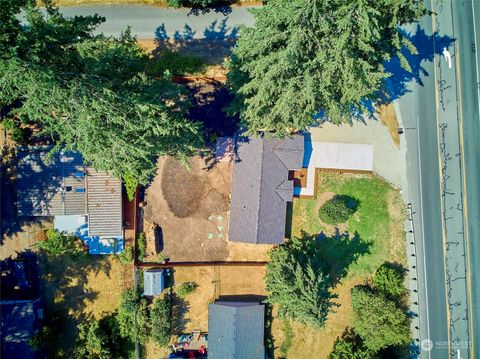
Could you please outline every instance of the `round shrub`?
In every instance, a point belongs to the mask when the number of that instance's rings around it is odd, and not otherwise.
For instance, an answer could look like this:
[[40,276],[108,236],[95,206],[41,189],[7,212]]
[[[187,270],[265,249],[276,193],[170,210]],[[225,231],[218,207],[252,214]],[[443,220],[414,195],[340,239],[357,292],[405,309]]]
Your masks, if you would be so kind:
[[326,202],[319,210],[319,216],[321,220],[325,223],[333,225],[346,222],[353,214],[356,210],[358,206],[358,202],[355,198],[348,196],[340,195],[336,195],[331,199]]

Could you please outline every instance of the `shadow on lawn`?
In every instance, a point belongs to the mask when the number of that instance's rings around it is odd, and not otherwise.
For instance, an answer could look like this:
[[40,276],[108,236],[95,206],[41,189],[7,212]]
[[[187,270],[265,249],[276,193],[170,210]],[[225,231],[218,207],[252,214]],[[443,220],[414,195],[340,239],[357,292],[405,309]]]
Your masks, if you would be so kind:
[[347,232],[342,233],[336,228],[335,234],[331,236],[327,236],[323,231],[317,235],[311,235],[303,232],[301,239],[305,239],[314,238],[314,241],[309,241],[307,252],[312,254],[309,259],[310,259],[314,268],[321,268],[323,272],[328,274],[330,279],[330,286],[335,287],[341,279],[347,275],[348,268],[358,260],[363,255],[370,253],[369,249],[372,243],[364,240],[359,236],[358,231],[354,233],[353,237]]
[[97,274],[103,272],[109,275],[111,268],[111,264],[102,256],[95,257],[87,255],[83,255],[77,258],[72,258],[68,255],[60,256],[52,256],[42,251],[38,255],[38,260],[41,273],[41,289],[43,300],[46,305],[48,311],[54,313],[57,322],[59,339],[58,344],[59,348],[54,349],[70,354],[73,350],[77,333],[77,325],[86,319],[85,314],[83,312],[88,302],[94,301],[97,297],[98,293],[87,289],[88,276],[92,274]]

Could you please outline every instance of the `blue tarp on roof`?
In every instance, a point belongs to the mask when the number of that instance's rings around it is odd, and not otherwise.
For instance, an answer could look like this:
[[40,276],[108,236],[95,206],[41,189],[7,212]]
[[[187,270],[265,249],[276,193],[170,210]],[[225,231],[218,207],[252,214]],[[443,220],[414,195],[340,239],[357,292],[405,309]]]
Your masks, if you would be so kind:
[[124,250],[124,241],[123,237],[109,238],[102,238],[98,236],[89,236],[88,227],[87,216],[83,215],[80,216],[76,215],[70,215],[66,216],[54,216],[54,228],[58,230],[58,231],[70,233],[78,237],[87,245],[89,254],[117,254]]

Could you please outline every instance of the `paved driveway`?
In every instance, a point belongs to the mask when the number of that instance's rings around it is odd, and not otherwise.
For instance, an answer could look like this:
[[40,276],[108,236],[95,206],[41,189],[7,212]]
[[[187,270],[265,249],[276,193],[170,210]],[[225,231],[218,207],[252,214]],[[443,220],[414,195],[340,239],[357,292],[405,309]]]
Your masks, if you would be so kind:
[[163,8],[144,5],[123,5],[119,6],[82,6],[62,7],[61,12],[67,16],[100,14],[106,18],[106,22],[98,28],[98,32],[102,32],[108,35],[118,35],[130,25],[132,32],[138,39],[169,38],[192,38],[223,39],[236,36],[239,26],[243,24],[250,26],[254,24],[253,16],[249,11],[250,7],[232,7],[229,14],[214,12],[196,15],[190,13],[188,9]]

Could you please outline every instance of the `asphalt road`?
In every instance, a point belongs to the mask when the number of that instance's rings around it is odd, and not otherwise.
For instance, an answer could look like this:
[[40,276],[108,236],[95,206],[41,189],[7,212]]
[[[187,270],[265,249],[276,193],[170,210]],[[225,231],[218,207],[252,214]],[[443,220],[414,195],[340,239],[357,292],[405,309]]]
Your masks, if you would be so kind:
[[[398,101],[407,141],[408,174],[410,186],[410,196],[414,212],[418,268],[420,327],[420,343],[423,358],[473,358],[475,353],[480,356],[475,340],[479,338],[480,302],[480,264],[478,260],[480,253],[479,222],[480,144],[477,140],[480,124],[478,86],[478,28],[480,2],[469,0],[432,0],[425,3],[436,12],[436,16],[424,18],[420,24],[425,36],[412,36],[425,60],[420,64],[425,71],[418,76],[421,83],[411,83],[407,94]],[[451,68],[442,54],[444,46],[452,56]],[[416,33],[417,29],[409,27],[408,32]],[[431,51],[433,56],[428,56],[426,52]]]
[[106,18],[106,22],[99,26],[97,32],[102,32],[107,35],[117,36],[129,26],[136,37],[140,39],[153,39],[159,36],[167,36],[171,38],[178,36],[197,38],[221,38],[235,36],[238,26],[243,25],[253,26],[254,22],[253,16],[249,11],[250,7],[232,7],[229,15],[216,12],[209,12],[205,14],[194,15],[187,9],[176,9],[137,5],[123,5],[121,6],[79,6],[63,7],[59,10],[67,16],[100,14]]

